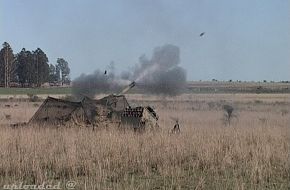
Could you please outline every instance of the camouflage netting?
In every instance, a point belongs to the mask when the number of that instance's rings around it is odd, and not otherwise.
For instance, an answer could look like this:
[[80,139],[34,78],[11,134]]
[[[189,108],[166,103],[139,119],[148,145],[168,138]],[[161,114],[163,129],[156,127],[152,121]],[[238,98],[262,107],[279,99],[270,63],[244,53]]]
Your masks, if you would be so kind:
[[129,105],[126,99],[123,95],[115,96],[117,95],[110,95],[98,100],[93,100],[85,96],[81,102],[74,102],[48,97],[43,103],[28,123],[35,124],[35,123],[40,124],[64,125],[66,124],[89,125],[98,125],[105,122],[110,119],[111,121],[115,120],[120,119],[121,114],[125,108],[129,106]]
[[126,108],[130,106],[129,105],[125,97],[126,96],[120,95],[110,95],[98,100],[95,100],[96,103],[99,104],[103,105],[110,108],[113,111],[122,111]]
[[75,116],[78,111],[78,115],[80,115],[80,117],[84,117],[83,113],[82,112],[83,110],[81,109],[82,107],[81,103],[77,102],[72,102],[64,100],[48,97],[43,103],[34,115],[29,122],[30,123],[37,123],[44,122],[48,124],[61,124],[70,120],[72,115],[73,115],[73,112],[77,112],[74,114]]
[[135,128],[139,128],[144,126],[148,124],[149,126],[153,127],[157,125],[158,117],[152,108],[148,107],[141,107],[131,108],[128,103],[124,95],[110,95],[100,99],[96,100],[86,97],[85,96],[81,102],[74,102],[48,97],[43,103],[34,115],[29,122],[30,124],[47,125],[65,125],[92,126],[113,126],[111,125],[120,126],[121,124],[133,126]]

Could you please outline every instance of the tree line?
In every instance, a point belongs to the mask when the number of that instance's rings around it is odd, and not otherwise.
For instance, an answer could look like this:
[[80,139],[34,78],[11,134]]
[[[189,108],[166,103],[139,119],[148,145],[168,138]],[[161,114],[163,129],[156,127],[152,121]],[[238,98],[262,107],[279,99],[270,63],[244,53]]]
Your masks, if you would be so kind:
[[39,48],[33,51],[29,51],[24,48],[18,53],[14,54],[12,49],[9,43],[4,42],[0,51],[0,87],[39,87],[45,83],[49,83],[55,85],[61,85],[70,83],[70,69],[67,61],[62,58],[58,58],[56,64],[50,64],[46,54]]

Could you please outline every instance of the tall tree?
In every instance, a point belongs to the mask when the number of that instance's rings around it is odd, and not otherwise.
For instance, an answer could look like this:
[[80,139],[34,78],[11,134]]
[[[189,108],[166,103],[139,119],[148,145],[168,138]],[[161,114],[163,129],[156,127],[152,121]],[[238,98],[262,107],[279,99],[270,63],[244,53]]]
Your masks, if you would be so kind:
[[56,80],[58,83],[61,82],[61,75],[60,77],[61,70],[60,66],[58,64],[54,67],[56,67],[56,71],[55,76],[56,74]]
[[6,88],[10,87],[10,83],[12,82],[16,82],[17,78],[16,77],[16,67],[15,60],[12,48],[11,47],[8,42],[4,42],[0,51],[0,82],[2,85],[3,83]]
[[50,64],[49,67],[49,81],[50,83],[54,83],[59,81],[59,77],[57,76],[59,76],[59,72],[57,72],[56,66],[52,64]]
[[32,66],[33,60],[33,56],[31,52],[26,50],[24,47],[16,56],[17,70],[18,81],[21,85],[23,87],[28,85],[31,86],[33,82],[33,76],[35,72],[34,68]]
[[69,75],[70,73],[70,69],[68,65],[68,62],[62,58],[58,58],[57,61],[57,65],[59,68],[61,72],[61,80],[62,84],[69,83],[70,81]]
[[33,52],[33,67],[36,72],[34,79],[34,83],[39,87],[42,84],[46,82],[48,82],[49,78],[49,70],[48,59],[45,53],[39,48],[38,48],[34,51]]

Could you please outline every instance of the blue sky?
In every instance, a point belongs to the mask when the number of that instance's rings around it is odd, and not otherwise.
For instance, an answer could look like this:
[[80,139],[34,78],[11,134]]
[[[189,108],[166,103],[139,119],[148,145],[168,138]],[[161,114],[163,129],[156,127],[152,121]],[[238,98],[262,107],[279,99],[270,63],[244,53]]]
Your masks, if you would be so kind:
[[[151,58],[153,47],[171,44],[179,46],[181,53],[181,66],[186,69],[188,80],[210,80],[214,78],[220,80],[281,80],[290,80],[290,0],[184,0],[180,1],[174,0],[123,0],[117,1],[76,0],[0,0],[0,43],[9,42],[15,53],[20,51],[23,47],[32,51],[38,47],[45,51],[51,63],[55,63],[58,57],[63,57],[70,63],[72,79],[83,73],[90,73],[97,69],[105,70],[110,62],[114,60],[116,70],[121,71],[131,69],[138,61],[140,55],[145,54]],[[199,37],[200,32],[206,32],[203,38]]]

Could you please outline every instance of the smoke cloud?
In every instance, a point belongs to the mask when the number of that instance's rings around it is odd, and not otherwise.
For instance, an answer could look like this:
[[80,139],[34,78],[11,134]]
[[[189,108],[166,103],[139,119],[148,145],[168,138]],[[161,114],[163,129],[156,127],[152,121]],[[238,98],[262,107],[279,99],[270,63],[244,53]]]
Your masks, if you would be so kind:
[[122,79],[117,76],[115,76],[114,72],[109,70],[107,72],[111,74],[104,74],[104,71],[96,70],[94,73],[86,75],[84,73],[73,81],[73,95],[79,98],[80,97],[84,96],[93,97],[97,94],[104,93],[116,93],[120,92],[123,87],[129,85],[131,81]]
[[102,72],[98,70],[91,74],[87,75],[83,74],[79,77],[73,81],[73,91],[75,95],[82,95],[93,96],[99,93],[116,93],[120,92],[122,88],[126,87],[128,85],[133,81],[135,81],[138,88],[152,94],[167,95],[171,96],[180,94],[184,90],[186,83],[186,73],[184,69],[179,66],[180,60],[180,51],[178,47],[174,45],[168,44],[163,46],[155,48],[151,59],[149,59],[143,54],[139,59],[139,63],[135,67],[132,72],[126,71],[118,75],[115,74],[113,64],[110,65],[110,68],[107,73]]
[[171,95],[177,95],[183,92],[186,83],[186,73],[184,69],[179,66],[180,58],[180,51],[178,47],[173,45],[168,44],[161,47],[155,48],[151,59],[149,59],[144,55],[139,58],[140,63],[136,68],[133,74],[136,82],[137,86],[140,86],[147,91],[154,94]]

